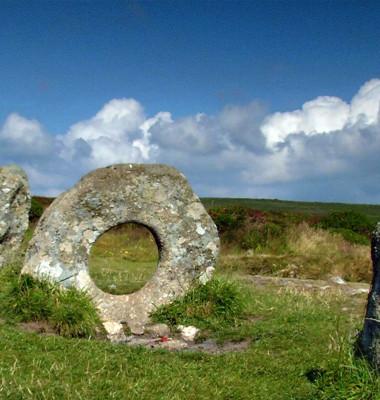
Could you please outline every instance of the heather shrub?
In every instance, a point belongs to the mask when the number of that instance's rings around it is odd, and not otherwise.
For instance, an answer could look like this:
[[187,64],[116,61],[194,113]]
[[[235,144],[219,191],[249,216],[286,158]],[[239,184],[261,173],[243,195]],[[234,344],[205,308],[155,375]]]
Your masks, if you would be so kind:
[[374,227],[374,225],[366,215],[356,211],[336,211],[320,219],[316,226],[323,229],[327,229],[335,233],[339,233],[348,241],[359,244],[369,244],[369,239]]
[[34,198],[32,196],[31,203],[31,207],[29,213],[29,219],[30,221],[34,221],[39,219],[43,213],[43,208],[40,202]]

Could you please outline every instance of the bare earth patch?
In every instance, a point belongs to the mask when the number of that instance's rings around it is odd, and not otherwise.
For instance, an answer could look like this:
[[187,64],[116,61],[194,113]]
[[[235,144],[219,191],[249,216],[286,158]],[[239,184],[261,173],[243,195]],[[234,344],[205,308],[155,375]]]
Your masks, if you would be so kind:
[[19,327],[25,331],[29,333],[33,333],[44,334],[52,335],[56,334],[54,330],[47,321],[31,321],[29,322],[23,322],[18,324]]

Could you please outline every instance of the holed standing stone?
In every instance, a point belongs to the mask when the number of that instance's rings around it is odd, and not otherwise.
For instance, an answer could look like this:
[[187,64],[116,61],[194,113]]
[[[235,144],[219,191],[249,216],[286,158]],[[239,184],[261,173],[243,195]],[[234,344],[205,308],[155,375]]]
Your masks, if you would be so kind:
[[380,223],[378,223],[374,231],[372,236],[371,253],[373,265],[373,277],[371,289],[369,293],[365,318],[364,326],[359,338],[359,346],[361,350],[366,356],[374,367],[380,369]]
[[15,165],[0,167],[0,267],[11,261],[19,254],[19,250],[28,227],[29,219],[29,213],[31,201],[29,185],[27,177],[24,171],[19,167]]
[[[41,218],[28,248],[22,272],[49,278],[66,286],[72,285],[80,289],[86,289],[96,303],[103,321],[125,322],[131,327],[140,327],[148,322],[150,312],[184,294],[195,279],[204,279],[213,270],[219,250],[219,239],[216,226],[185,178],[179,171],[169,165],[159,165],[119,164],[95,170],[83,177],[77,185],[57,198],[46,211]],[[113,227],[128,222],[135,222],[143,225],[151,231],[155,239],[159,252],[159,260],[157,269],[153,277],[137,292],[125,295],[114,295],[103,292],[94,283],[89,274],[89,256],[92,245],[99,236]]]

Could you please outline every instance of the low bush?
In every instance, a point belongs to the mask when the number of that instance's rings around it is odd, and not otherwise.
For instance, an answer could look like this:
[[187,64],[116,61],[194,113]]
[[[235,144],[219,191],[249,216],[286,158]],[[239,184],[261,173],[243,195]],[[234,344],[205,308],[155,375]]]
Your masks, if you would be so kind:
[[246,211],[244,207],[230,207],[228,208],[222,207],[216,208],[209,211],[210,215],[213,219],[218,229],[218,233],[223,233],[229,231],[235,230],[242,227],[244,225],[246,217]]
[[349,229],[343,228],[332,228],[328,230],[332,233],[336,233],[339,234],[347,241],[354,244],[363,245],[370,245],[370,240],[368,236],[367,235],[365,236]]
[[306,221],[311,224],[312,217],[301,214],[294,214],[271,211],[266,211],[256,210],[249,207],[239,206],[230,206],[228,207],[218,207],[208,210],[217,227],[220,235],[222,246],[227,245],[233,245],[243,250],[251,250],[258,253],[265,251],[269,251],[277,253],[282,253],[287,250],[286,241],[284,234],[287,227]]
[[[244,250],[252,250],[258,252],[271,247],[271,250],[275,250],[276,253],[286,246],[286,239],[284,235],[285,225],[280,223],[268,222],[268,223],[254,227],[252,230],[244,235],[241,242],[241,248]],[[276,246],[272,245],[276,242]],[[277,249],[272,248],[277,246]]]

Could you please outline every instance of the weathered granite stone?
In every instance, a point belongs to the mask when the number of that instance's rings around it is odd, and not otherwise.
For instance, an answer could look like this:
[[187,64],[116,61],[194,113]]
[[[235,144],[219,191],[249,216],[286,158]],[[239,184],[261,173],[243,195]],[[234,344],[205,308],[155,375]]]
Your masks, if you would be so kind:
[[370,292],[369,292],[364,326],[359,338],[359,346],[361,350],[368,358],[372,365],[380,370],[380,223],[378,223],[374,231],[372,238],[371,254],[373,265],[373,278]]
[[[192,282],[214,266],[219,249],[219,240],[216,227],[209,215],[183,175],[173,167],[166,165],[151,165],[121,164],[95,170],[83,177],[77,185],[57,198],[46,211],[41,218],[28,248],[22,272],[47,277],[66,286],[73,285],[80,289],[86,289],[97,304],[101,317],[105,321],[123,322],[130,326],[145,325],[149,322],[149,313],[157,307],[167,303],[184,294]],[[88,271],[89,254],[92,245],[100,235],[115,226],[127,222],[134,222],[146,226],[154,235],[159,252],[159,263],[154,276],[137,292],[126,295],[111,295],[100,290],[93,282]]]
[[28,218],[31,200],[29,186],[27,177],[24,171],[19,167],[15,165],[0,167],[0,266],[12,260],[18,253],[21,244],[28,226]]

